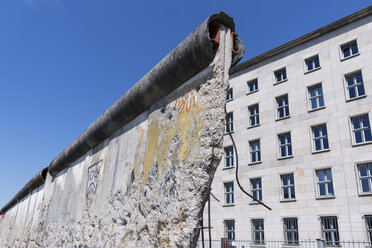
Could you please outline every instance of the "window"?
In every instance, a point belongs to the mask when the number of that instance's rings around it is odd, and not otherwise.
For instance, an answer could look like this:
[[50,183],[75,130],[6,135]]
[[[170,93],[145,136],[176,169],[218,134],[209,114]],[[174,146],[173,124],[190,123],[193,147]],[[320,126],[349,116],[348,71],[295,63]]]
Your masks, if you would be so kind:
[[262,219],[252,219],[252,239],[254,244],[264,244],[264,220]]
[[234,89],[230,88],[227,93],[226,98],[227,101],[229,101],[233,100],[233,90]]
[[250,150],[250,161],[251,163],[260,162],[261,160],[261,153],[260,144],[260,140],[257,140],[249,142]]
[[367,215],[369,216],[364,216],[366,224],[367,235],[369,240],[369,243],[370,241],[372,245],[372,215]]
[[295,199],[295,191],[294,182],[294,178],[293,174],[288,174],[286,175],[281,175],[281,179],[282,185],[281,184],[282,192],[282,199],[285,200]]
[[318,170],[316,171],[317,179],[318,191],[318,195],[321,197],[334,196],[333,182],[331,169],[326,169],[322,170]]
[[359,53],[357,42],[356,40],[355,40],[348,43],[347,44],[341,45],[341,50],[343,60],[344,59],[350,57]]
[[292,150],[291,137],[290,133],[286,133],[284,134],[278,135],[279,143],[279,154],[280,158],[288,157],[292,156]]
[[233,118],[233,112],[229,112],[231,113],[227,113],[227,124],[225,126],[225,133],[229,133],[229,131],[232,132],[234,131]]
[[320,68],[320,64],[319,57],[317,54],[316,56],[314,56],[305,60],[306,67],[306,71],[309,72],[318,68]]
[[229,183],[224,183],[225,193],[225,204],[234,204],[234,183],[232,182],[227,182]]
[[284,232],[285,244],[288,245],[299,245],[299,241],[298,228],[297,218],[284,218],[283,221],[284,228]]
[[362,193],[372,193],[372,163],[368,163],[370,164],[362,164],[358,165],[358,172],[359,176],[360,188]]
[[360,144],[372,141],[371,127],[370,126],[369,118],[368,114],[365,115],[352,118],[351,117],[351,122],[353,133],[353,140],[354,144]]
[[325,124],[322,125],[313,127],[312,126],[313,150],[316,151],[320,151],[329,149],[329,144],[328,140],[327,129]]
[[249,115],[249,126],[251,127],[255,126],[259,124],[259,108],[258,104],[256,104],[248,107]]
[[235,240],[235,221],[233,220],[226,220],[224,221],[225,227],[225,238],[232,240]]
[[274,72],[276,83],[278,83],[286,80],[287,78],[286,68],[281,68],[283,69],[280,69]]
[[348,100],[349,100],[360,97],[365,95],[365,91],[364,87],[363,78],[360,70],[358,72],[351,74],[345,75],[346,85],[347,94]]
[[337,217],[321,217],[321,223],[322,235],[325,240],[326,246],[339,246],[340,244],[339,239],[339,234]]
[[282,119],[280,118],[288,117],[290,115],[289,110],[289,106],[288,95],[284,95],[276,98],[277,106],[277,119]]
[[309,105],[311,110],[317,109],[323,107],[324,107],[324,102],[322,89],[322,85],[320,84],[313,86],[308,88],[309,100]]
[[234,153],[233,146],[228,147],[224,148],[225,152],[225,167],[233,167],[234,165]]
[[251,182],[251,186],[252,196],[256,198],[258,200],[262,201],[262,187],[261,178],[256,178],[258,179],[251,179],[250,182]]
[[248,88],[248,93],[252,93],[258,91],[258,80],[256,79],[252,80],[247,82]]

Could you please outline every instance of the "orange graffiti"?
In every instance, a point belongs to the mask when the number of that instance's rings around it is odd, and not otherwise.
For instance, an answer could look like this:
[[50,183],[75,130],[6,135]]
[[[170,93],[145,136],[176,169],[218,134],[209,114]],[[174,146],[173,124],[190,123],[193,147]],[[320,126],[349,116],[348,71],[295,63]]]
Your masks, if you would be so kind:
[[198,102],[198,98],[196,94],[192,90],[188,92],[184,95],[185,96],[179,98],[175,101],[175,105],[177,109],[179,114],[180,114],[185,108],[186,112],[189,112],[192,106],[197,106]]

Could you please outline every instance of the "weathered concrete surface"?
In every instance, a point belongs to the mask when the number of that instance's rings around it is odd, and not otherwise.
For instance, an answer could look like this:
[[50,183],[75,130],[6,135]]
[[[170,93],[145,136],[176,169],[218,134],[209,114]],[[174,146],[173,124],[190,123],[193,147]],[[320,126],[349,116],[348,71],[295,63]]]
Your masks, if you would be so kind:
[[231,62],[231,31],[222,26],[220,44],[214,60],[208,67],[171,93],[154,104],[146,111],[124,126],[54,177],[48,175],[45,184],[7,212],[0,223],[0,243],[2,247],[195,247],[199,232],[200,220],[214,173],[223,154],[222,143],[224,124],[224,114],[225,96],[228,85],[228,72]]

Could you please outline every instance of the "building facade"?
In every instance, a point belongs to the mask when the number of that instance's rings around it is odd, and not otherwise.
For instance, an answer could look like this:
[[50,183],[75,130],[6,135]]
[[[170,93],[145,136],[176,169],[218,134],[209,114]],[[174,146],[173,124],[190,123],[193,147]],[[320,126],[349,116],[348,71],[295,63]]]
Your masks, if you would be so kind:
[[[233,69],[230,74],[230,89],[227,95],[227,121],[236,145],[237,155],[230,137],[227,133],[224,138],[225,156],[216,172],[211,191],[220,202],[211,197],[211,213],[212,239],[230,238],[237,240],[250,240],[256,244],[262,244],[268,239],[282,240],[289,245],[298,244],[301,240],[323,238],[328,246],[337,246],[339,241],[345,240],[372,241],[372,136],[371,132],[372,116],[372,8],[369,7],[245,62]],[[244,189],[270,207],[271,211],[245,195],[238,186],[235,174],[237,163],[239,167],[239,181]],[[204,216],[204,225],[207,219],[207,207]]]

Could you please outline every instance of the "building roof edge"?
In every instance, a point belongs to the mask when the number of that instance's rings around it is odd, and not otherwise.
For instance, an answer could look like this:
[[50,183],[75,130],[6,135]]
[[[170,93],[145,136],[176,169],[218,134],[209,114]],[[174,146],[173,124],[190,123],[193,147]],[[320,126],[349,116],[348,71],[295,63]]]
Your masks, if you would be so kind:
[[351,23],[361,19],[372,14],[372,5],[365,8],[349,15],[345,17],[313,31],[293,40],[286,43],[268,51],[246,61],[230,69],[229,73],[232,74],[237,72],[250,66],[258,63],[264,60],[286,51],[292,48],[305,43],[326,34],[338,29]]

